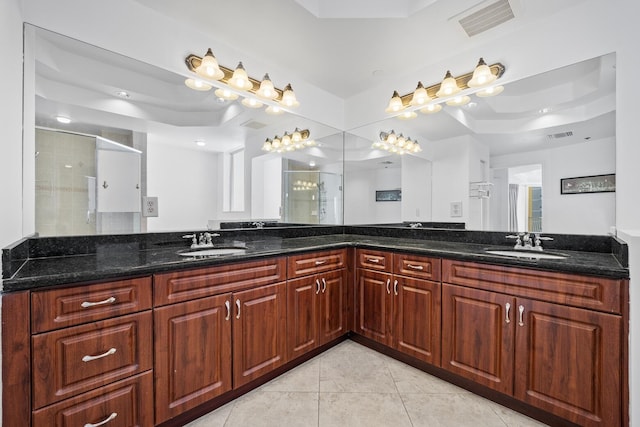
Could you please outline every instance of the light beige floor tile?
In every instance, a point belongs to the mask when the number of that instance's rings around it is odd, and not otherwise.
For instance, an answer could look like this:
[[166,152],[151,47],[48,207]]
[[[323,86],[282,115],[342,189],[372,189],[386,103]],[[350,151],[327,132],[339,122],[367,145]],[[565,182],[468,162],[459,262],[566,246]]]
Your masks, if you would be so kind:
[[452,393],[460,394],[469,392],[463,389],[431,375],[398,361],[392,360],[386,364],[395,383],[399,393],[423,393],[427,394]]
[[356,344],[355,346],[349,345],[343,345],[320,359],[320,392],[349,392],[382,393],[398,393],[385,361],[372,351]]
[[489,402],[489,405],[504,422],[508,427],[544,427],[548,425],[545,424],[519,413],[493,402]]
[[320,362],[318,359],[312,359],[260,387],[262,391],[304,392],[319,392],[319,384]]
[[235,404],[235,401],[233,401],[188,424],[184,427],[223,427],[232,409]]
[[472,394],[401,394],[402,399],[414,427],[503,427],[507,426],[497,414],[484,402]]
[[278,392],[255,390],[237,400],[226,422],[225,427],[304,427],[317,426],[318,420],[318,393],[290,392]]
[[326,427],[406,427],[410,427],[411,423],[405,410],[401,398],[396,394],[366,393],[320,393],[320,406],[319,427]]

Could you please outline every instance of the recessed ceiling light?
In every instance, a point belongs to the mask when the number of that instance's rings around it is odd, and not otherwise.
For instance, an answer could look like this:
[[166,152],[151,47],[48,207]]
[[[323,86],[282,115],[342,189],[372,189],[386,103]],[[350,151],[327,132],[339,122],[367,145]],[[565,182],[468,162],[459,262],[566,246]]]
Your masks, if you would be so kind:
[[195,141],[196,145],[200,146],[202,147],[206,145],[206,142],[203,140],[199,139]]
[[312,161],[309,161],[309,165],[310,167],[314,167],[316,166],[316,162],[314,160],[310,160]]
[[539,113],[544,114],[545,114],[551,111],[551,108],[546,108],[546,107],[541,109],[540,108]]
[[130,96],[131,95],[127,92],[123,90],[119,91],[118,90],[115,94],[119,97],[124,98],[129,98]]
[[67,118],[69,117],[60,116],[56,116],[55,118],[59,123],[68,124],[71,122],[71,119]]

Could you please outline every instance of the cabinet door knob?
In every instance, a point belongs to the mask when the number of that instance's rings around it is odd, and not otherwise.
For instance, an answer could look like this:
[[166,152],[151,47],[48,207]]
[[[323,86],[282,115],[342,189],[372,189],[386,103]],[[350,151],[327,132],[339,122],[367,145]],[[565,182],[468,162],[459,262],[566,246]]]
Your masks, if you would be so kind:
[[510,310],[511,306],[510,303],[506,303],[505,306],[505,323],[509,324],[510,322]]
[[387,279],[386,286],[386,290],[389,295],[391,293],[390,288],[390,279]]
[[241,304],[239,299],[236,299],[235,303],[237,308],[237,312],[236,319],[240,319],[241,309]]
[[394,295],[397,296],[398,294],[398,280],[394,280]]
[[319,294],[320,290],[320,283],[318,279],[316,279],[316,295]]
[[93,355],[85,355],[82,359],[83,362],[88,362],[99,359],[103,358],[116,353],[116,348],[110,348],[109,350],[99,355],[91,356]]
[[86,308],[87,308],[99,305],[110,304],[116,302],[116,298],[112,296],[104,300],[96,302],[91,302],[85,301],[81,303],[81,307]]
[[226,321],[230,320],[230,303],[228,299],[226,302],[225,300],[225,306],[227,313],[225,319]]
[[520,305],[518,311],[519,309],[519,323],[518,321],[519,326],[524,326],[523,316],[525,309],[523,305]]
[[325,293],[327,285],[326,286],[326,282],[325,278],[322,278],[322,293]]
[[88,423],[84,424],[84,427],[99,427],[104,425],[113,420],[117,417],[118,414],[116,412],[112,412],[107,418],[100,422],[93,424],[95,423]]

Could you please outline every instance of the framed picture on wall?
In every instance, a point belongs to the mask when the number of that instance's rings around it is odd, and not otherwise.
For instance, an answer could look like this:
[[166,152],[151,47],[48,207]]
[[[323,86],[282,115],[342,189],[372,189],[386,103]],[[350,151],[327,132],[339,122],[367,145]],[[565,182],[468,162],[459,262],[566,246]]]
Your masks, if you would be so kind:
[[397,189],[399,190],[377,190],[376,193],[376,202],[391,201],[401,201],[401,190]]
[[561,194],[581,194],[590,193],[611,192],[615,192],[615,174],[607,174],[603,175],[599,175],[568,178],[561,178]]

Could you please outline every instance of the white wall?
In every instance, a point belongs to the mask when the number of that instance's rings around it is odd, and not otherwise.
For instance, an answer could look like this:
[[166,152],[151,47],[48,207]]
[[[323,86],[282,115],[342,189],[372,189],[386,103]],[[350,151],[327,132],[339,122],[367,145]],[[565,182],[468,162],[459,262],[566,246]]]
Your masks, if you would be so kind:
[[432,165],[430,161],[413,155],[404,155],[402,158],[402,164],[401,168],[402,172],[401,180],[402,186],[402,192],[401,215],[402,221],[430,221],[431,217],[432,203],[431,204],[432,194]]
[[399,167],[389,168],[369,169],[353,170],[347,167],[344,182],[344,204],[345,224],[396,223],[401,216],[401,202],[375,202],[375,190],[393,190],[401,188],[401,172]]
[[542,197],[542,231],[552,233],[581,234],[588,233],[606,235],[616,222],[616,193],[601,193],[564,195],[560,194],[560,179],[563,178],[616,173],[616,139],[600,139],[558,148],[517,154],[491,157],[491,168],[504,168],[538,163],[542,165]]
[[[434,183],[432,191],[432,220],[438,222],[468,222],[469,214],[469,184],[470,180],[469,161],[470,140],[466,137],[462,137],[440,141],[432,145],[433,153],[433,175],[432,182]],[[452,202],[462,202],[462,217],[452,217],[450,209]]]
[[[173,231],[178,230],[193,231],[206,229],[209,220],[216,217],[216,200],[222,196],[218,188],[218,176],[217,169],[219,155],[196,150],[181,149],[168,145],[155,143],[149,138],[147,149],[147,196],[158,197],[159,217],[147,217],[147,231],[152,232]],[[175,161],[179,157],[179,162]]]

